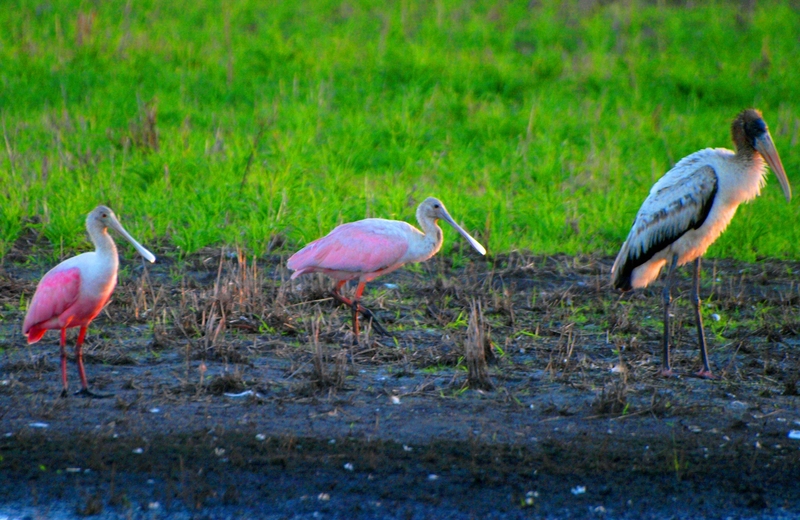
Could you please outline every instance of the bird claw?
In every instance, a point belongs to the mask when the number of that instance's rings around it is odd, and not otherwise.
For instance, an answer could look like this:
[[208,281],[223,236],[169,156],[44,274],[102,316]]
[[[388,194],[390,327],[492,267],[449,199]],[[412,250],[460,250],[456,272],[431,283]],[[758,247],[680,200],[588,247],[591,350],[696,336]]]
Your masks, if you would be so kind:
[[697,372],[694,375],[699,378],[703,379],[712,380],[720,380],[719,376],[716,375],[711,372],[711,370],[702,369]]
[[661,376],[667,378],[680,378],[680,375],[676,373],[671,369],[662,369],[660,373]]
[[[110,398],[115,394],[98,394],[91,391],[87,388],[83,388],[72,395],[89,398],[99,399]],[[65,389],[61,396],[65,396],[66,392]]]

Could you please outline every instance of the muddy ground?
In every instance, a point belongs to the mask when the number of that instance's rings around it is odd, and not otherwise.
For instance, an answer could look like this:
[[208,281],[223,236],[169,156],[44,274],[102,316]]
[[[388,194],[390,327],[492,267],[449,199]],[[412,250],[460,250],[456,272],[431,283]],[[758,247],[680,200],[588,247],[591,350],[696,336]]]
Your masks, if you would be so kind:
[[[621,296],[607,285],[610,258],[507,256],[480,260],[465,250],[458,266],[443,257],[386,276],[368,285],[365,300],[394,337],[376,336],[369,327],[354,346],[348,310],[329,298],[330,281],[314,275],[290,282],[281,256],[252,260],[229,250],[206,251],[179,261],[162,254],[152,267],[126,257],[113,300],[91,326],[85,350],[90,387],[113,396],[105,399],[60,398],[58,334],[50,331],[40,343],[28,347],[20,331],[24,305],[47,266],[26,263],[32,252],[18,249],[7,256],[0,275],[0,518],[421,518],[794,518],[800,515],[800,442],[789,435],[800,428],[797,349],[800,264],[767,261],[751,264],[708,260],[703,280],[704,310],[712,367],[720,380],[691,378],[699,365],[692,311],[689,306],[690,269],[681,270],[675,309],[674,365],[681,378],[660,378],[661,285]],[[493,388],[468,387],[468,366],[482,367],[465,359],[466,349],[489,355],[488,376]],[[79,386],[72,357],[68,371],[72,390]]]

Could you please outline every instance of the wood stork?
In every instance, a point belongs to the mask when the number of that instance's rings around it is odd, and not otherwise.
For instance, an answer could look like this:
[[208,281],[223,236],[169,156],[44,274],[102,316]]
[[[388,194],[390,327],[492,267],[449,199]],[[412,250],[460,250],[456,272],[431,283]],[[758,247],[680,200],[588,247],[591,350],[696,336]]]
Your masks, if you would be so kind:
[[738,114],[732,124],[731,130],[736,152],[721,148],[700,150],[682,159],[655,184],[637,214],[633,226],[614,263],[611,274],[613,286],[624,291],[646,286],[656,279],[663,266],[668,265],[668,273],[663,291],[664,323],[662,375],[672,376],[669,353],[669,321],[673,275],[676,267],[694,260],[692,299],[695,312],[700,352],[703,367],[696,375],[706,378],[714,378],[709,366],[700,308],[699,288],[700,258],[725,229],[741,203],[752,200],[758,195],[766,180],[765,160],[777,177],[787,201],[791,201],[791,189],[784,169],[765,122],[757,109],[747,109]]
[[[384,335],[389,335],[377,321],[371,311],[359,303],[366,283],[382,275],[394,271],[405,264],[424,261],[435,255],[441,248],[443,241],[442,231],[437,222],[443,220],[449,223],[483,256],[486,252],[485,248],[454,221],[441,201],[433,197],[428,197],[419,206],[415,215],[423,231],[403,221],[372,218],[344,224],[337,227],[327,235],[310,243],[288,259],[287,267],[294,271],[292,279],[307,273],[321,272],[337,281],[332,293],[334,298],[352,309],[354,337],[357,341],[359,334],[358,313],[362,314],[368,319],[372,319],[375,330]],[[346,282],[357,278],[359,282],[352,301],[338,292]]]

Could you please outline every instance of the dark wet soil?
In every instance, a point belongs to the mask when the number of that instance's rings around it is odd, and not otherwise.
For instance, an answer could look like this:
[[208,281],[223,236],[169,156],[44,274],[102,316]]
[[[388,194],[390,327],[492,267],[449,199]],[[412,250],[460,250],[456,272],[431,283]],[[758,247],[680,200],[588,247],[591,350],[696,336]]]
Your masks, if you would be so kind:
[[[457,266],[444,257],[386,276],[369,285],[364,300],[394,336],[389,338],[366,333],[354,346],[348,310],[329,299],[330,282],[313,276],[290,282],[279,256],[251,261],[232,251],[208,251],[180,261],[162,257],[155,266],[126,262],[113,301],[91,326],[86,347],[87,372],[93,390],[114,395],[108,399],[61,398],[57,333],[49,332],[42,342],[28,347],[20,331],[25,306],[46,266],[29,266],[7,259],[0,276],[0,519],[13,518],[546,518],[793,518],[800,515],[800,444],[789,433],[800,428],[797,347],[800,324],[795,309],[800,297],[794,278],[800,264],[769,261],[753,264],[709,260],[705,264],[703,309],[712,365],[718,381],[688,376],[699,368],[692,311],[687,301],[690,272],[682,273],[675,310],[674,365],[681,378],[659,377],[661,329],[660,286],[622,296],[607,285],[610,258],[510,256],[476,261],[467,252]],[[491,389],[469,388],[467,350],[488,353]],[[73,391],[77,389],[77,374],[71,358],[68,372]]]

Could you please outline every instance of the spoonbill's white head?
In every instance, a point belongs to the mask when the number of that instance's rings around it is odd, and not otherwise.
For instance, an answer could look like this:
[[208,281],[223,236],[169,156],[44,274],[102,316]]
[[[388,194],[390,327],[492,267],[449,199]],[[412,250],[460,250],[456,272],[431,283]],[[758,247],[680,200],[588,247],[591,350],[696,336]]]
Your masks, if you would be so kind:
[[481,255],[486,255],[486,249],[466,231],[454,221],[441,201],[434,197],[429,197],[420,204],[417,210],[417,218],[419,222],[443,220],[449,224],[469,242],[472,247],[478,251]]
[[111,227],[118,232],[136,248],[140,255],[150,262],[155,262],[156,258],[150,251],[145,248],[128,233],[120,223],[113,211],[106,206],[100,205],[89,213],[86,224],[91,236],[96,228],[101,231]]

